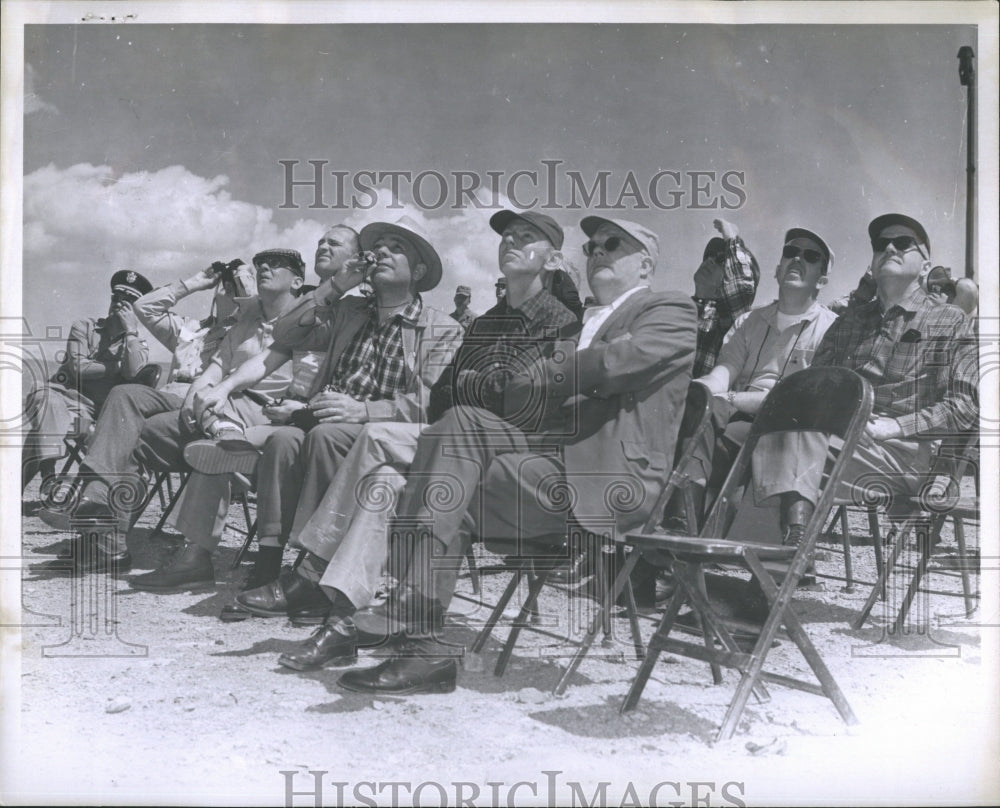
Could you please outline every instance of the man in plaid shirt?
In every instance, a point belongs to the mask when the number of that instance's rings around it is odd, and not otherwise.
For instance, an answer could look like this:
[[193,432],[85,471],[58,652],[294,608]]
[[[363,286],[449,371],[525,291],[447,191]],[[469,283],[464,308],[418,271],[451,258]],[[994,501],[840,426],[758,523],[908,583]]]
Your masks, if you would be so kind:
[[[309,390],[295,405],[288,425],[269,427],[260,451],[253,441],[222,441],[212,446],[200,445],[197,459],[190,451],[184,458],[202,474],[256,473],[258,535],[262,546],[280,548],[289,533],[297,508],[314,511],[366,422],[422,420],[432,386],[463,338],[461,326],[442,311],[424,304],[419,294],[437,287],[443,273],[439,255],[414,222],[405,216],[396,223],[376,222],[363,227],[356,243],[352,237],[336,249],[343,260],[339,267],[275,323],[269,353],[245,364],[197,400],[198,406],[208,411],[300,351],[323,351],[323,358]],[[189,543],[166,568],[132,580],[133,587],[154,591],[166,591],[214,584],[211,556],[222,532],[210,528],[216,514],[201,504],[189,507],[183,530]],[[374,291],[371,297],[344,294],[366,281]],[[320,592],[319,605],[330,606]],[[323,246],[317,251],[317,271]],[[283,597],[276,581],[276,597]],[[269,569],[275,579],[279,569]]]
[[[930,241],[922,225],[910,217],[894,213],[876,217],[868,227],[873,250],[871,270],[877,289],[875,299],[851,308],[829,328],[814,357],[812,367],[827,365],[850,368],[870,382],[875,395],[871,419],[853,457],[848,463],[839,497],[856,495],[873,482],[898,496],[911,497],[917,494],[938,439],[975,428],[978,412],[978,371],[976,343],[972,326],[958,307],[934,303],[921,287],[919,279],[930,267]],[[827,438],[819,434],[791,432],[770,436],[759,444],[754,460],[754,479],[758,501],[779,495],[787,543],[797,541],[813,511]],[[889,515],[902,514],[907,503],[899,501]]]
[[698,307],[698,329],[693,377],[698,378],[708,373],[714,367],[725,336],[739,316],[749,311],[754,301],[760,277],[760,270],[755,258],[742,241],[735,224],[716,218],[713,224],[722,236],[710,239],[703,253],[703,261],[694,275],[695,291],[693,298]]

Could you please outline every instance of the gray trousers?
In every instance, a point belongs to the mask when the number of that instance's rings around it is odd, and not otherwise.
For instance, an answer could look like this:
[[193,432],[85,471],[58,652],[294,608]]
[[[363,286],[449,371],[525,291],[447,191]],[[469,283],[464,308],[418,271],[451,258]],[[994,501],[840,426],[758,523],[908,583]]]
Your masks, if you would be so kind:
[[[934,442],[898,439],[875,441],[864,433],[848,462],[835,499],[863,506],[881,497],[888,498],[890,516],[903,515],[911,509],[903,499],[917,495],[924,477],[929,470],[934,449]],[[795,492],[814,503],[817,499],[829,440],[826,435],[814,432],[781,432],[763,436],[758,443],[753,456],[753,475],[756,502],[761,504],[785,492]]]
[[300,505],[292,534],[292,542],[328,562],[319,583],[324,588],[341,592],[358,608],[365,606],[375,593],[387,560],[389,527],[395,514],[398,497],[406,483],[406,473],[413,459],[423,425],[396,422],[365,424],[348,454],[343,459],[333,480],[316,509],[309,513]]

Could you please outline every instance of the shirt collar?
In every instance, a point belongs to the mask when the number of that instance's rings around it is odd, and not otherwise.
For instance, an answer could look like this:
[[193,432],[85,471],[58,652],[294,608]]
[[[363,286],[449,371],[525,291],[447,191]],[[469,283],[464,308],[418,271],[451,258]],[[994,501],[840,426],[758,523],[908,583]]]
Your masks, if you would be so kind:
[[[784,315],[789,316],[798,317],[798,322],[809,321],[815,318],[823,307],[815,298],[809,308],[804,312],[794,315]],[[779,313],[779,300],[774,300],[772,304],[762,313],[771,325],[776,325]]]
[[507,311],[511,313],[518,312],[522,315],[530,322],[534,321],[539,315],[543,313],[549,300],[553,296],[544,288],[533,296],[525,301],[518,307],[511,307],[506,297],[504,301]]
[[604,312],[613,312],[618,308],[630,297],[641,290],[651,288],[647,285],[643,284],[632,288],[621,294],[613,301],[610,304],[590,306],[584,311],[583,320],[584,322]]
[[889,307],[887,310],[883,311],[881,303],[876,295],[871,302],[877,312],[882,316],[897,307],[908,313],[915,313],[927,302],[928,296],[923,288],[917,285],[906,295],[898,302]]
[[[417,325],[423,309],[422,299],[418,292],[411,301],[399,312],[387,322],[394,322],[397,318],[411,325]],[[367,297],[368,311],[369,315],[373,322],[378,326],[378,307],[376,295],[372,295]]]

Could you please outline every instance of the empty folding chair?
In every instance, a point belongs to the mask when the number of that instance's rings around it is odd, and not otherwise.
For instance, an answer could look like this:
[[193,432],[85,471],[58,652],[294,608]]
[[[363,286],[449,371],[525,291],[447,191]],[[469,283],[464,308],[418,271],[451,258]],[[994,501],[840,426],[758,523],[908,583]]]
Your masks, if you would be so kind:
[[[772,390],[755,419],[750,433],[698,536],[677,536],[654,532],[629,534],[624,538],[650,561],[670,568],[676,581],[676,590],[648,646],[647,654],[620,709],[624,713],[635,707],[663,650],[709,663],[716,683],[721,683],[720,667],[736,668],[741,677],[717,738],[731,738],[752,691],[767,699],[766,683],[779,684],[829,698],[847,724],[857,723],[848,702],[793,611],[792,596],[811,559],[815,543],[833,503],[836,487],[863,431],[873,403],[869,384],[849,369],[821,367],[800,371],[781,380]],[[736,535],[732,531],[743,509],[753,506],[752,454],[763,436],[784,431],[820,432],[830,437],[816,506],[798,546],[782,546],[776,524],[774,537]],[[751,651],[742,650],[705,593],[705,568],[717,565],[729,566],[747,572],[758,583],[768,603],[768,614]],[[778,630],[782,625],[813,671],[820,685],[763,670],[766,659]],[[700,645],[669,636],[683,605],[692,607],[703,635]],[[780,584],[776,583],[766,564],[787,565]]]

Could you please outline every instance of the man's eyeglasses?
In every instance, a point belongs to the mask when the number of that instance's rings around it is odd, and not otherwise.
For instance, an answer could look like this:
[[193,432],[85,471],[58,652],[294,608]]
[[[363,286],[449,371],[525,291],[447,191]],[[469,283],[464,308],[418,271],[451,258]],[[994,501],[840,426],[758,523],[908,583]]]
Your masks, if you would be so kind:
[[921,254],[926,257],[921,247],[920,241],[911,236],[903,235],[892,237],[880,237],[870,240],[874,253],[884,252],[890,244],[900,253],[904,253],[915,248],[919,250]]
[[588,240],[582,247],[584,254],[589,257],[592,256],[595,250],[600,247],[607,253],[611,253],[618,249],[623,242],[622,238],[615,236],[610,237],[602,244],[593,240]]
[[265,266],[271,270],[282,268],[294,271],[289,259],[280,258],[267,259],[258,264],[255,264],[255,269],[258,273],[262,271],[263,267]]
[[794,259],[801,256],[807,263],[814,264],[819,263],[824,257],[822,252],[809,248],[802,248],[796,245],[790,244],[786,244],[783,249],[782,254],[783,258],[788,259]]

